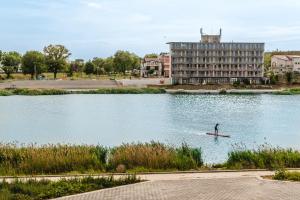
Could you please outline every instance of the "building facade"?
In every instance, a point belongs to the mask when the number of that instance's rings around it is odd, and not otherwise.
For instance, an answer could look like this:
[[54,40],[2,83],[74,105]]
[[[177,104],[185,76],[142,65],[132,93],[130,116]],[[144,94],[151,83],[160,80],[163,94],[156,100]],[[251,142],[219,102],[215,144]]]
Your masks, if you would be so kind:
[[247,43],[221,42],[222,30],[219,35],[204,35],[201,28],[201,42],[172,42],[168,43],[170,47],[171,59],[171,65],[172,71],[171,75],[173,84],[196,84],[219,83],[232,83],[236,81],[242,81],[247,78],[252,83],[259,83],[263,77],[263,65],[264,43]]
[[143,58],[141,62],[141,77],[147,78],[148,77],[161,77],[163,74],[163,67],[161,62],[159,58]]
[[277,74],[282,75],[288,72],[293,72],[300,73],[300,56],[298,55],[273,55],[271,59],[271,68],[274,73],[274,74],[279,75]]
[[163,75],[166,79],[167,78],[171,77],[171,57],[169,53],[162,53],[159,55],[159,59],[162,64],[163,70]]

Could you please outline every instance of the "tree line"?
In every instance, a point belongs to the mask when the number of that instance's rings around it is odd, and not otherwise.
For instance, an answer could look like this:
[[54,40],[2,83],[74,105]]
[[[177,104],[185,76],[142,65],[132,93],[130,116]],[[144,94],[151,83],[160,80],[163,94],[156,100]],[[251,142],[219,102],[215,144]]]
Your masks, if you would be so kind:
[[68,59],[71,54],[69,50],[65,46],[61,45],[51,45],[44,47],[43,52],[37,51],[28,51],[23,55],[15,51],[5,52],[0,51],[0,60],[1,68],[9,79],[12,73],[17,73],[21,68],[22,74],[30,74],[32,79],[37,79],[39,75],[45,72],[52,72],[55,80],[58,72],[66,72],[68,76],[72,76],[74,72],[84,72],[88,75],[95,74],[99,75],[103,74],[120,73],[124,74],[128,71],[133,71],[140,68],[140,58],[135,54],[127,51],[123,51],[119,50],[113,56],[106,58],[102,58],[96,57],[86,62],[84,60],[78,59],[74,61],[69,62]]

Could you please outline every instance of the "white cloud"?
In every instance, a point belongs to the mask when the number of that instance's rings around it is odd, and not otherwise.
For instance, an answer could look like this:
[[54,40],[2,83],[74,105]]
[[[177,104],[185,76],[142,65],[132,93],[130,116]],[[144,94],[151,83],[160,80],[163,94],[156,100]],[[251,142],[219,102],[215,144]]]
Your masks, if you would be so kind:
[[97,9],[103,9],[103,5],[98,2],[88,2],[85,4],[89,7]]

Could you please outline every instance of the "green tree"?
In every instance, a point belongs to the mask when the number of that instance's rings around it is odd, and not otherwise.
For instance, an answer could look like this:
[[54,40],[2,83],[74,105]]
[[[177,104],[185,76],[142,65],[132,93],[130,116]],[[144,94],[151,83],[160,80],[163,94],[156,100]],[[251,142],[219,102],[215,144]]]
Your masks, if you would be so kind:
[[140,69],[141,59],[140,57],[133,53],[131,54],[132,58],[132,69]]
[[152,54],[147,54],[146,53],[145,58],[158,58],[158,55],[154,53],[150,53]]
[[48,68],[48,72],[49,71],[54,73],[54,79],[56,79],[57,75],[57,73],[65,68],[67,59],[71,54],[67,48],[65,46],[61,45],[50,45],[44,48],[44,52],[46,60],[46,64]]
[[105,72],[109,74],[114,71],[116,71],[114,68],[114,59],[113,57],[109,57],[105,59],[104,62],[104,66],[103,64],[104,70]]
[[270,75],[270,84],[274,85],[278,83],[279,79],[278,75],[275,75],[274,72],[271,72]]
[[291,84],[293,82],[294,76],[293,72],[288,72],[284,75],[286,75],[286,80],[288,84]]
[[85,64],[84,72],[88,75],[93,74],[95,71],[95,66],[93,62],[89,61]]
[[18,52],[12,51],[13,52],[1,53],[1,64],[3,65],[2,68],[5,73],[7,76],[7,78],[10,78],[10,76],[13,72],[17,71],[19,66],[21,62],[21,56]]
[[117,51],[114,56],[114,66],[117,72],[122,72],[124,75],[126,72],[126,71],[135,69],[140,67],[139,66],[140,60],[138,56],[134,54],[127,51]]
[[95,73],[98,75],[103,74],[105,70],[104,68],[105,60],[106,59],[95,57],[92,61],[95,67]]
[[271,60],[272,54],[270,53],[265,53],[264,58],[264,70],[265,74],[269,74],[271,67]]
[[30,74],[32,79],[34,78],[34,74],[35,75],[35,79],[37,79],[37,76],[45,71],[45,57],[41,52],[37,51],[29,51],[25,53],[22,59],[22,70],[24,74]]

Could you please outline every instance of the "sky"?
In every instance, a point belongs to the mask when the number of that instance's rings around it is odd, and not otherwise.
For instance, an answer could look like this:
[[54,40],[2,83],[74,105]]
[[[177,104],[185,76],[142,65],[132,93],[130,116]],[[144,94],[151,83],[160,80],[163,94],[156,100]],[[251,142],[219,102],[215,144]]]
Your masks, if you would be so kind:
[[200,40],[200,28],[203,27],[204,32],[208,34],[217,34],[222,27],[223,32],[222,41],[249,42],[266,42],[266,51],[275,50],[300,50],[300,0],[177,0],[0,0],[0,51],[17,51],[24,53],[28,50],[38,50],[42,51],[43,47],[49,44],[63,44],[72,52],[72,59],[78,58],[89,59],[96,57],[107,57],[113,55],[116,50],[127,50],[135,53],[140,56],[149,53],[168,52],[167,42],[174,41],[184,41],[191,42]]

